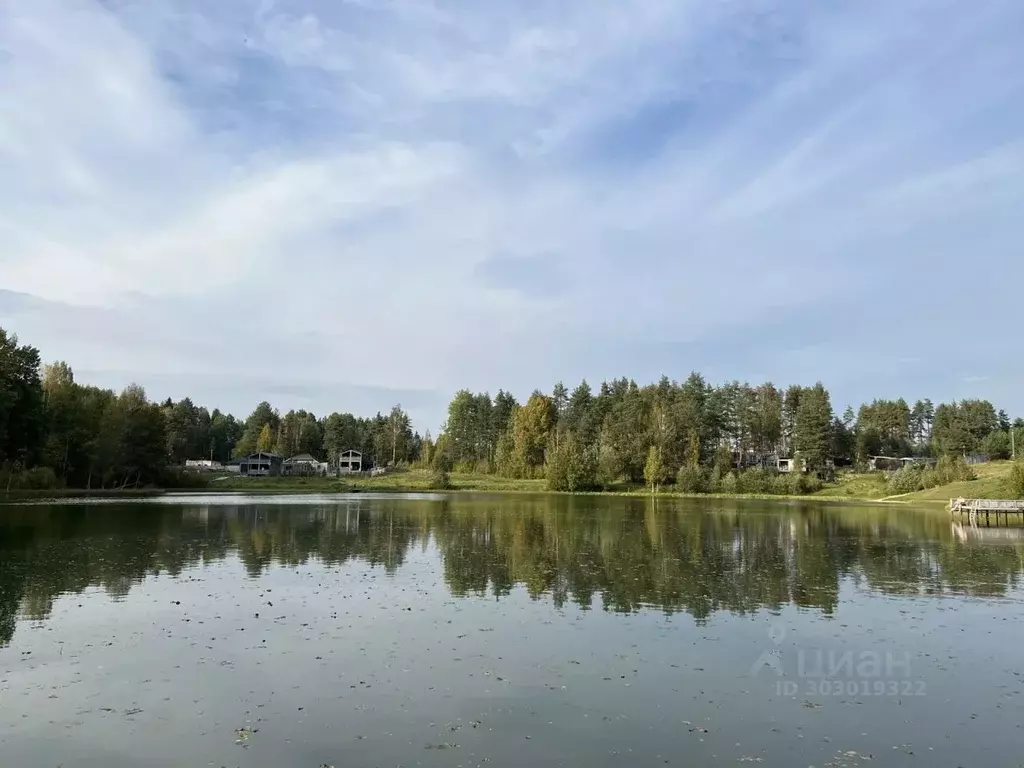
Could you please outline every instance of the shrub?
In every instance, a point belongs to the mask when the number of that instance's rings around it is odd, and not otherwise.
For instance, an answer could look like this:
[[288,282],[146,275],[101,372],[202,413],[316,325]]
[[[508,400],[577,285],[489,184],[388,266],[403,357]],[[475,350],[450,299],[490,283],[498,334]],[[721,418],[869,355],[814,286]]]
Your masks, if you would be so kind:
[[888,489],[891,494],[902,494],[925,489],[923,482],[924,469],[918,465],[912,465],[903,467],[891,475],[887,484]]
[[940,457],[935,469],[939,485],[951,483],[975,480],[977,476],[973,469],[969,466],[958,456],[947,456]]
[[574,440],[569,443],[569,457],[566,472],[567,489],[573,492],[597,488],[597,452],[593,447],[582,445]]
[[677,490],[681,493],[703,493],[707,492],[708,480],[707,474],[703,468],[699,466],[683,466],[677,474],[676,481]]
[[549,491],[564,492],[569,490],[568,475],[568,463],[569,459],[568,452],[564,446],[560,446],[556,449],[547,451],[545,469],[546,486]]
[[722,471],[721,467],[716,465],[712,470],[708,479],[706,488],[706,492],[711,493],[715,493],[722,492],[723,471]]
[[738,492],[746,494],[772,494],[774,491],[774,480],[776,473],[760,468],[755,468],[742,472],[738,477]]
[[770,493],[777,495],[790,495],[792,492],[793,484],[790,477],[785,474],[779,474],[772,479],[772,484]]
[[448,490],[452,487],[451,482],[450,473],[446,470],[436,466],[432,471],[429,483],[429,488],[433,490]]
[[12,485],[24,490],[51,490],[59,487],[60,483],[53,469],[49,467],[37,467],[24,471],[14,477]]
[[731,470],[733,466],[733,456],[731,448],[725,445],[720,445],[716,450],[713,463],[715,468],[719,470],[723,475]]
[[451,483],[450,472],[452,464],[451,459],[445,454],[440,454],[435,457],[429,483],[429,488],[435,490],[447,490],[451,488]]
[[790,493],[793,495],[803,495],[813,493],[821,489],[822,485],[822,481],[815,476],[802,472],[796,472],[791,474],[790,479]]
[[1009,482],[1010,486],[1010,492],[1013,498],[1020,499],[1024,499],[1024,461],[1016,461],[1011,469]]
[[739,483],[736,474],[730,472],[726,472],[721,479],[718,492],[725,494],[734,494],[738,492]]
[[1011,455],[1011,440],[1009,431],[1005,431],[997,430],[986,436],[982,441],[980,447],[980,451],[988,455],[993,460],[1002,460],[1009,459]]

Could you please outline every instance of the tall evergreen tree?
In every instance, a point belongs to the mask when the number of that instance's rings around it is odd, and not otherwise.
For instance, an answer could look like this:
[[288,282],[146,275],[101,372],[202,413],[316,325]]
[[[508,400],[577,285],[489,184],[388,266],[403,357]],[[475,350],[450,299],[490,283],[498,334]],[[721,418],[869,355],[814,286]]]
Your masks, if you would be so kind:
[[819,381],[815,386],[802,390],[798,398],[799,402],[797,407],[793,429],[793,443],[796,452],[810,471],[819,471],[825,468],[826,462],[830,457],[832,442],[833,413],[829,393]]

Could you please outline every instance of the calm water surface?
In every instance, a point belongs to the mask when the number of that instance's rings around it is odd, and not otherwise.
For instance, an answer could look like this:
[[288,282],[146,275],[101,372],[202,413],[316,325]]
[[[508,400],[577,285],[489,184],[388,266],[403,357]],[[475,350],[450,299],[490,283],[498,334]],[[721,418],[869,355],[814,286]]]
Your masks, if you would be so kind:
[[1024,764],[1024,668],[1019,651],[1024,632],[1024,544],[1010,532],[956,531],[942,512],[903,508],[550,497],[298,497],[186,496],[150,502],[0,506],[0,762],[1,766],[335,768],[368,766],[721,766],[747,762],[770,766],[1018,766]]

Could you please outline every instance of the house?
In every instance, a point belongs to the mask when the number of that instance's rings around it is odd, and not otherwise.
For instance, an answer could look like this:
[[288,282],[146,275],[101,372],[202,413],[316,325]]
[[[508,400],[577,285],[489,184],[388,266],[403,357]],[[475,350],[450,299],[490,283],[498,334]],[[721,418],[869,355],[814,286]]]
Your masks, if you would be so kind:
[[345,474],[355,472],[361,472],[363,467],[363,458],[360,452],[351,449],[342,452],[339,457],[338,462],[338,470],[340,474]]
[[794,471],[795,463],[795,459],[791,458],[778,458],[776,461],[776,467],[779,473],[791,473]]
[[222,468],[224,472],[232,474],[240,474],[241,470],[241,464],[246,460],[242,458],[237,458],[225,463]]
[[323,476],[327,475],[328,465],[318,460],[310,454],[304,453],[292,457],[284,461],[282,465],[283,474],[291,476]]
[[869,456],[867,461],[868,469],[874,471],[896,471],[903,468],[918,465],[929,466],[934,466],[936,462],[935,459],[924,457],[901,457]]
[[247,476],[279,476],[282,472],[282,460],[280,456],[272,453],[259,451],[248,455],[239,461],[240,474]]

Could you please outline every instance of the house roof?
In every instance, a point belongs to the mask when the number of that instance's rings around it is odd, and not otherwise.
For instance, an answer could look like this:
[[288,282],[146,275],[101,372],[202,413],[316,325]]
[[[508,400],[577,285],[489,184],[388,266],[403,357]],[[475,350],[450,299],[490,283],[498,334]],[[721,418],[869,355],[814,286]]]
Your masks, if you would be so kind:
[[259,452],[259,451],[247,455],[245,458],[249,459],[258,458],[266,458],[277,459],[282,458],[278,455],[270,452],[264,451]]
[[362,456],[361,452],[352,449],[348,449],[350,450],[343,451],[341,455],[344,456]]
[[304,453],[293,456],[287,459],[285,463],[312,462],[319,463],[319,461],[309,453]]

